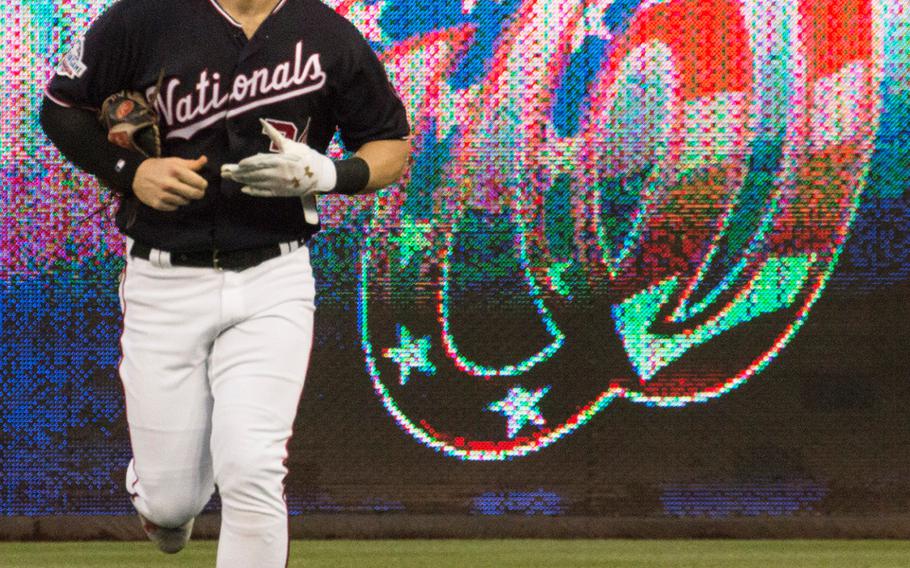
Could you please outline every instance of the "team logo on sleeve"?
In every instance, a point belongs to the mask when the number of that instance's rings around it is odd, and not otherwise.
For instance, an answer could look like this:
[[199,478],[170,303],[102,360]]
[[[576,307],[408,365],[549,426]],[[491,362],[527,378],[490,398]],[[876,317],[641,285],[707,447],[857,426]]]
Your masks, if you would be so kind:
[[84,42],[83,38],[79,38],[65,55],[63,56],[56,69],[57,74],[73,79],[79,78],[83,75],[87,68],[83,61]]

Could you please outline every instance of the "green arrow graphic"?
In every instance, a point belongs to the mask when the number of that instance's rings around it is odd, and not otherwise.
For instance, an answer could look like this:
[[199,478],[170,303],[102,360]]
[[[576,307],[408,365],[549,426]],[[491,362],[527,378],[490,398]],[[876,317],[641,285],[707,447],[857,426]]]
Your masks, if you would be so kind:
[[808,256],[770,257],[753,278],[732,301],[710,320],[695,328],[679,334],[663,335],[649,332],[661,309],[670,299],[678,286],[678,276],[671,277],[633,295],[612,309],[616,328],[621,337],[630,360],[643,381],[648,381],[659,371],[681,357],[690,349],[705,343],[725,332],[756,317],[782,309],[791,305],[807,279],[812,259]]

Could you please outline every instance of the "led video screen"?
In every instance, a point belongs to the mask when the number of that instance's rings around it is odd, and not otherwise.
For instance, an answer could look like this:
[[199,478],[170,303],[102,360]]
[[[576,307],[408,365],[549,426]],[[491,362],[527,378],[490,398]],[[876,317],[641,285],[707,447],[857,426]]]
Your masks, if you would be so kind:
[[[910,6],[901,0],[333,0],[328,3],[357,26],[379,55],[409,113],[415,153],[403,182],[369,197],[320,197],[321,232],[310,243],[317,282],[317,328],[313,357],[291,447],[288,499],[292,512],[378,512],[705,517],[816,514],[874,514],[905,510],[910,499],[907,347],[910,343],[910,202]],[[117,366],[120,317],[116,293],[124,245],[112,221],[117,199],[65,160],[41,132],[37,117],[45,87],[56,70],[78,58],[79,38],[108,1],[3,0],[0,34],[2,229],[2,372],[0,385],[0,515],[130,513],[121,478],[130,454]]]

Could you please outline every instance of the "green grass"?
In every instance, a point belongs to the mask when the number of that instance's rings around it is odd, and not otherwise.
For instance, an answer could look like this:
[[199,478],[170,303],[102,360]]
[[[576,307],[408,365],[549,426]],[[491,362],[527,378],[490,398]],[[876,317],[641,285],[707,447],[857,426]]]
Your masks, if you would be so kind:
[[[291,567],[324,568],[456,568],[469,567],[512,568],[545,567],[676,568],[910,568],[910,541],[732,541],[685,540],[673,541],[626,540],[415,540],[378,541],[296,541],[292,543]],[[150,543],[125,542],[51,543],[0,543],[0,568],[61,568],[106,567],[129,568],[164,567],[214,567],[215,543],[211,541],[195,541],[178,555],[169,556],[159,553]]]

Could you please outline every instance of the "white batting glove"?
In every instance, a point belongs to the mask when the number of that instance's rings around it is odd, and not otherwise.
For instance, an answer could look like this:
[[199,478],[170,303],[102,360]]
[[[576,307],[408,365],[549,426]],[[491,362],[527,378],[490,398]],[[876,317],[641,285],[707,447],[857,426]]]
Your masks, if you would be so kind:
[[243,184],[242,192],[249,195],[261,197],[284,197],[303,196],[315,193],[327,193],[335,188],[337,181],[336,167],[332,160],[303,143],[293,141],[287,138],[264,120],[260,119],[265,133],[279,150],[279,153],[262,153],[246,158],[235,164],[224,164],[221,169],[222,177]]

